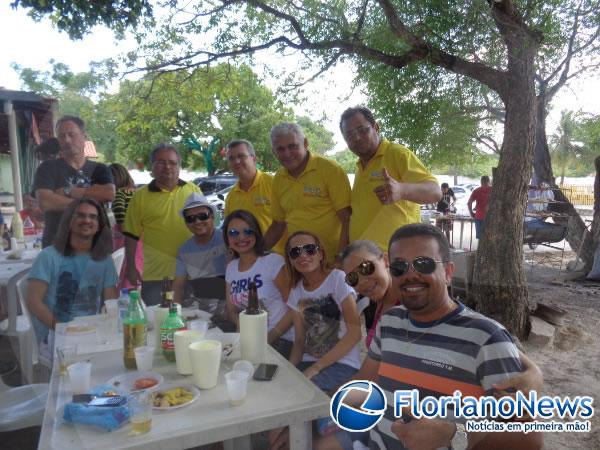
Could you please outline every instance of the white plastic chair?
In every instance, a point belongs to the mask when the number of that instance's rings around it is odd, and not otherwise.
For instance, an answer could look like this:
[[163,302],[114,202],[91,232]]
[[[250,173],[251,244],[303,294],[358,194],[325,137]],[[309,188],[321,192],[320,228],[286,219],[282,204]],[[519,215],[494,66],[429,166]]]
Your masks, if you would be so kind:
[[115,267],[117,275],[121,274],[121,269],[124,261],[125,255],[125,248],[123,247],[112,253],[112,257]]
[[40,426],[42,422],[47,400],[49,385],[47,382],[42,384],[32,384],[6,389],[3,388],[0,392],[0,432],[6,432],[34,426]]
[[[23,369],[24,362],[30,360],[33,341],[35,338],[32,325],[28,315],[23,310],[21,306],[22,313],[18,314],[19,299],[17,289],[17,285],[20,280],[24,280],[30,269],[26,269],[12,276],[7,285],[7,301],[8,317],[0,323],[0,334],[8,336],[14,349],[14,341],[16,340],[19,350],[14,352],[19,356],[19,360],[22,370],[22,378],[31,381],[31,377],[26,378],[28,377]],[[33,371],[31,369],[31,376]]]
[[29,336],[26,342],[28,347],[20,349],[20,365],[24,382],[33,382],[33,372],[35,365],[39,363],[49,368],[52,368],[52,361],[39,355],[38,342],[33,325],[32,319],[26,303],[27,279],[26,277],[22,277],[17,281],[16,286],[17,296],[23,315],[29,323],[30,327],[28,332]]

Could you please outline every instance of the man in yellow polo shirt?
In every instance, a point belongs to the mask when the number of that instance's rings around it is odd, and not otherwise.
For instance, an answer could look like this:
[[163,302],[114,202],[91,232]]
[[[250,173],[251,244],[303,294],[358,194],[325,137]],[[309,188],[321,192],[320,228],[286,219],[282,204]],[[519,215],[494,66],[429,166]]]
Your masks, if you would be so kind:
[[[273,176],[256,169],[256,155],[252,143],[243,139],[237,139],[230,142],[227,146],[227,157],[230,169],[238,178],[238,180],[226,198],[224,212],[225,216],[238,209],[242,209],[251,212],[256,218],[264,235],[272,223],[271,208],[271,203]],[[285,243],[282,239],[274,246],[274,250],[280,253],[284,251],[283,247]]]
[[395,230],[405,224],[420,222],[420,204],[436,203],[442,195],[437,179],[428,171],[414,153],[402,145],[392,143],[380,137],[379,127],[371,111],[364,107],[353,107],[343,112],[340,122],[340,129],[350,150],[359,157],[352,192],[352,215],[350,221],[350,241],[365,239],[374,241],[383,251],[387,250],[388,241]]
[[[126,246],[127,276],[131,284],[137,286],[141,280],[142,290],[141,295],[146,305],[155,305],[161,302],[161,285],[164,277],[174,278],[175,274],[176,255],[181,244],[191,237],[191,233],[181,218],[179,213],[189,195],[194,192],[202,192],[195,184],[180,180],[181,158],[175,147],[169,144],[159,144],[150,154],[153,181],[135,192],[128,205],[123,232],[126,237]],[[144,259],[143,275],[138,273],[135,263],[135,255],[138,239],[142,239]]]
[[308,150],[308,142],[299,126],[291,123],[280,123],[271,129],[271,142],[273,152],[283,167],[278,170],[274,177],[271,210],[273,221],[265,236],[266,247],[271,246],[285,235],[286,231],[288,236],[299,230],[311,231],[318,236],[323,245],[329,265],[333,262],[337,254],[347,245],[350,213],[350,186],[347,175],[337,163],[317,155],[311,154]]

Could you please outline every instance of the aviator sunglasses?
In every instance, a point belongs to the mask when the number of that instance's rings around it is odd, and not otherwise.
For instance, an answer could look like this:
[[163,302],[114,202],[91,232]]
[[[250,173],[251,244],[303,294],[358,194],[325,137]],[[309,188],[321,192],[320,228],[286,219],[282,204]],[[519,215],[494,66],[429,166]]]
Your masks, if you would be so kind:
[[206,221],[211,217],[211,213],[202,212],[201,213],[195,214],[186,215],[184,218],[185,218],[186,223],[190,224],[196,222],[194,221],[198,220],[203,222]]
[[242,233],[245,237],[249,237],[254,235],[254,230],[250,228],[245,228],[241,231],[237,229],[233,228],[232,228],[228,230],[228,235],[234,239],[238,238]]
[[375,270],[375,265],[373,261],[365,260],[358,265],[355,270],[350,272],[346,274],[345,279],[346,282],[349,286],[354,287],[358,284],[359,280],[359,274],[363,276],[368,276],[373,274]]
[[290,259],[294,260],[301,256],[302,253],[311,256],[315,255],[319,247],[317,244],[306,244],[294,247],[289,249],[289,255]]
[[392,276],[397,277],[405,275],[409,270],[411,265],[415,272],[425,275],[430,275],[435,271],[437,263],[444,263],[447,261],[442,261],[434,260],[433,258],[424,256],[417,257],[411,262],[397,260],[390,263],[389,270]]

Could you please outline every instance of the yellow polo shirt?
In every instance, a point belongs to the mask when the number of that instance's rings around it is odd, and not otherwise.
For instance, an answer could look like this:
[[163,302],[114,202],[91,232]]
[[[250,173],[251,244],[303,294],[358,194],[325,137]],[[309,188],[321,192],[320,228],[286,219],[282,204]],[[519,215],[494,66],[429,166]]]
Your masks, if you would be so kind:
[[171,191],[162,190],[156,186],[154,181],[136,191],[130,201],[127,210],[123,230],[124,234],[137,239],[142,239],[143,246],[144,264],[142,277],[143,281],[157,281],[167,277],[173,278],[175,274],[176,255],[179,248],[183,243],[192,236],[179,212],[190,193],[202,191],[194,184],[179,180],[177,186]]
[[416,223],[420,221],[420,205],[411,201],[402,200],[390,205],[382,205],[375,194],[374,189],[383,183],[382,168],[386,168],[390,176],[401,182],[412,183],[427,181],[437,182],[436,178],[428,171],[413,152],[402,145],[391,143],[383,138],[376,152],[364,169],[359,159],[357,166],[351,197],[352,215],[350,221],[350,241],[364,239],[373,240],[382,250],[387,251],[389,240],[394,231],[401,226],[411,223]]
[[320,156],[309,153],[309,159],[305,170],[296,178],[292,177],[285,168],[280,168],[275,175],[273,182],[273,192],[271,209],[273,220],[287,222],[287,236],[299,230],[311,231],[320,238],[325,248],[328,263],[333,262],[338,249],[341,227],[341,223],[336,212],[350,206],[350,186],[347,175],[341,167],[336,163]]
[[[236,210],[241,209],[251,212],[256,218],[264,235],[272,222],[271,209],[271,204],[273,176],[258,170],[252,184],[248,191],[242,189],[238,180],[226,198],[224,212],[225,216]],[[278,253],[283,254],[285,242],[282,238],[272,249]]]

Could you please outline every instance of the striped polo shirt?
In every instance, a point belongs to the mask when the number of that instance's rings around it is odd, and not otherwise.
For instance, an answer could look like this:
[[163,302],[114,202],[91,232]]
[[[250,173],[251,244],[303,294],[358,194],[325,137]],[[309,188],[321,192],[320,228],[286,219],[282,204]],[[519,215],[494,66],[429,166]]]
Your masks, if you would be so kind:
[[434,322],[426,323],[412,321],[403,305],[393,308],[383,315],[377,327],[376,334],[369,349],[369,357],[379,362],[378,384],[385,392],[387,399],[387,409],[384,417],[370,433],[370,449],[404,449],[391,429],[391,425],[395,421],[393,395],[395,390],[419,389],[421,399],[427,396],[452,396],[457,389],[463,394],[477,397],[491,393],[493,383],[497,383],[521,372],[522,368],[517,349],[510,335],[502,325],[458,303],[458,307],[446,316]]

